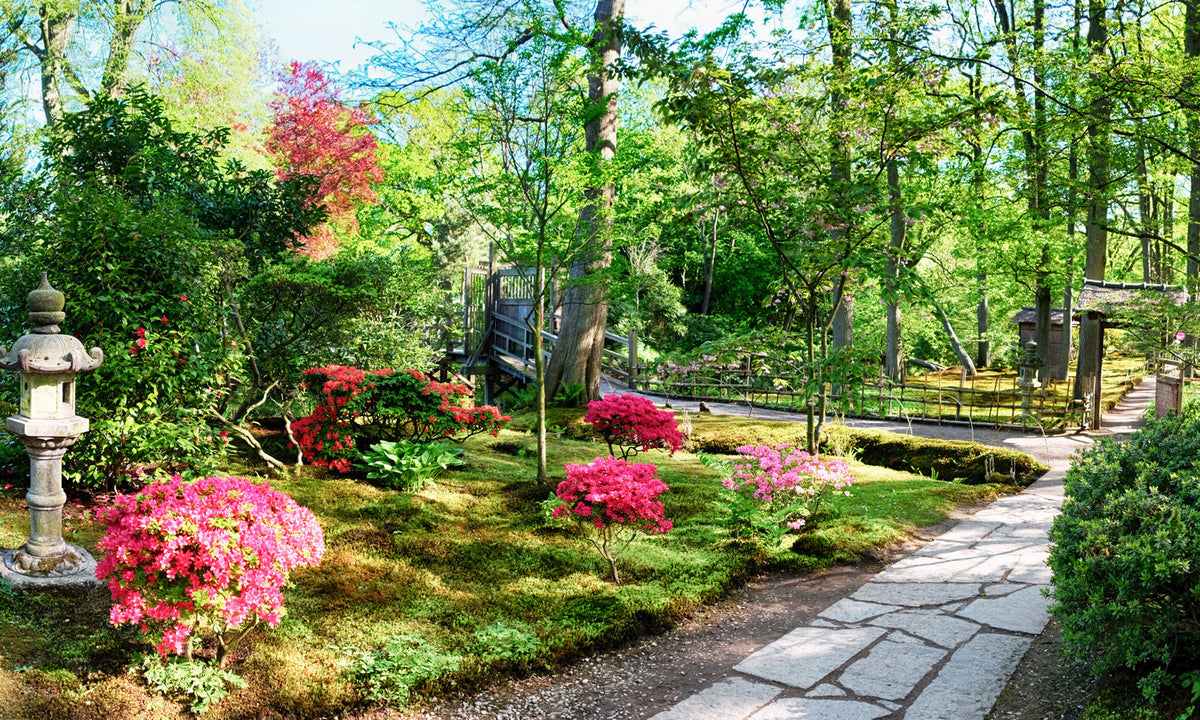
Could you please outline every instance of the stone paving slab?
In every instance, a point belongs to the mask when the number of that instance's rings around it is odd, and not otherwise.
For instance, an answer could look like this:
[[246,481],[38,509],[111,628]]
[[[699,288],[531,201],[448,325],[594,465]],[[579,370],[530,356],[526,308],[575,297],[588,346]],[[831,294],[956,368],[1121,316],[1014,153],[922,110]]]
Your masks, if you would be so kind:
[[856,600],[913,607],[940,605],[959,600],[968,600],[977,597],[981,591],[980,583],[939,583],[893,582],[889,581],[889,570],[884,570],[875,579],[860,588],[850,596]]
[[729,720],[733,718],[744,718],[770,702],[782,692],[781,688],[763,683],[753,682],[740,677],[729,677],[686,699],[666,711],[654,715],[650,720]]
[[982,720],[990,710],[1032,641],[1030,637],[987,633],[978,635],[956,650],[934,679],[921,693],[903,716],[903,720]]
[[893,633],[875,645],[865,657],[854,662],[838,677],[838,683],[857,696],[893,700],[902,700],[911,694],[917,685],[947,654],[946,649],[933,647],[903,636],[899,633]]
[[844,598],[820,613],[818,617],[845,623],[856,623],[891,612],[898,610],[900,606],[858,601],[850,598]]
[[1042,594],[1043,587],[1031,586],[1001,597],[986,597],[975,600],[959,611],[958,615],[991,627],[1004,630],[1038,635],[1044,628],[1049,618],[1048,609],[1052,600]]
[[803,689],[809,689],[864,650],[884,634],[885,629],[874,627],[829,628],[800,627],[756,652],[735,666],[735,670],[764,679]]
[[938,610],[927,610],[915,609],[891,613],[870,620],[871,624],[903,631],[936,644],[944,648],[953,648],[965,642],[981,628],[978,624],[943,613]]
[[858,701],[800,698],[786,698],[774,702],[753,715],[749,720],[877,720],[891,714],[892,710],[876,705]]

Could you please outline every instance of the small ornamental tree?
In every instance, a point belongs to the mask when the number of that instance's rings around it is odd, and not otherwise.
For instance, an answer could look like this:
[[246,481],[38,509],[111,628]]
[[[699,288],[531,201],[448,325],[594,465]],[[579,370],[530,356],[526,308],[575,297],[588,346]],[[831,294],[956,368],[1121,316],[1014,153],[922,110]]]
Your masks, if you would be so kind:
[[590,465],[565,464],[567,479],[557,485],[555,495],[563,502],[552,510],[553,517],[574,519],[584,531],[587,538],[609,564],[613,582],[620,585],[616,560],[625,551],[640,532],[667,533],[672,527],[672,522],[665,517],[665,510],[658,496],[670,488],[656,476],[657,470],[654,464],[629,462],[611,457],[597,459]]
[[584,421],[593,425],[604,437],[612,455],[617,456],[614,445],[620,448],[620,458],[627,459],[638,452],[654,448],[669,449],[671,455],[683,446],[683,437],[673,413],[656,408],[651,401],[643,397],[632,395],[610,395],[598,400],[589,402]]
[[305,388],[318,397],[318,403],[313,413],[292,423],[293,433],[302,450],[315,466],[325,466],[342,473],[348,472],[359,454],[382,440],[426,443],[436,439],[462,440],[483,432],[494,434],[510,419],[493,406],[472,406],[470,389],[461,384],[438,382],[416,370],[393,371],[386,369],[367,371],[352,367],[334,365],[305,371]]
[[292,568],[319,563],[324,551],[323,532],[312,513],[282,493],[241,478],[205,478],[190,484],[177,476],[168,481],[149,485],[139,493],[116,496],[113,505],[100,516],[108,530],[97,546],[103,554],[95,574],[106,581],[115,603],[109,615],[113,624],[138,624],[144,631],[161,628],[161,638],[156,648],[160,656],[181,655],[191,659],[194,636],[212,636],[217,643],[216,660],[222,667],[230,649],[261,621],[277,627],[284,613],[282,589]]
[[811,530],[824,498],[831,492],[850,494],[848,488],[855,481],[848,465],[841,459],[823,460],[785,444],[774,446],[741,446],[736,449],[739,454],[731,462],[704,458],[706,464],[724,464],[731,475],[723,481],[725,492],[724,500],[728,514],[726,524],[736,536],[759,538],[773,544],[789,532]]

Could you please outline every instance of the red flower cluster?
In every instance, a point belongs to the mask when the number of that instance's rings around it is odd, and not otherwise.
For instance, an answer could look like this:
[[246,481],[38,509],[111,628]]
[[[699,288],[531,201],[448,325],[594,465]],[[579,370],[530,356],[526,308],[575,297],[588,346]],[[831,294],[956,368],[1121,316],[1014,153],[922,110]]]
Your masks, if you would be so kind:
[[97,578],[106,579],[115,604],[109,614],[113,624],[138,623],[146,631],[148,621],[160,624],[163,631],[157,649],[161,655],[184,654],[194,632],[203,627],[212,628],[227,649],[224,634],[249,622],[264,621],[273,628],[283,615],[282,589],[292,568],[319,563],[324,551],[323,532],[312,513],[294,502],[288,495],[240,478],[207,478],[189,484],[177,476],[168,481],[147,486],[140,493],[115,497],[113,505],[99,516],[108,530],[97,546],[104,554],[97,568]]
[[683,437],[673,413],[657,409],[649,399],[633,395],[610,395],[598,400],[589,402],[584,420],[601,432],[609,446],[610,452],[615,455],[614,445],[621,447],[621,457],[626,459],[640,450],[644,451],[653,448],[670,449],[671,455],[683,446]]
[[387,369],[368,372],[347,366],[328,366],[304,371],[308,379],[305,387],[319,396],[318,406],[312,414],[293,423],[293,431],[303,452],[312,458],[312,465],[325,466],[342,473],[349,471],[359,444],[367,445],[377,441],[406,439],[415,442],[426,442],[441,438],[462,439],[481,432],[496,434],[503,423],[511,419],[492,406],[470,406],[470,389],[463,384],[437,382],[421,372],[409,369],[396,373]]
[[656,476],[656,466],[646,463],[631,463],[611,457],[597,459],[590,465],[566,465],[567,479],[557,485],[555,494],[563,502],[552,511],[554,517],[576,519],[588,535],[588,539],[609,564],[613,583],[620,583],[616,560],[639,532],[665,533],[673,527],[658,496],[670,488]]
[[664,533],[672,528],[672,522],[665,518],[663,503],[656,498],[670,488],[656,476],[657,468],[649,463],[632,463],[611,457],[597,459],[590,465],[565,464],[567,479],[558,484],[555,495],[564,502],[553,511],[554,516],[563,517],[573,514],[599,528],[615,523],[650,532]]

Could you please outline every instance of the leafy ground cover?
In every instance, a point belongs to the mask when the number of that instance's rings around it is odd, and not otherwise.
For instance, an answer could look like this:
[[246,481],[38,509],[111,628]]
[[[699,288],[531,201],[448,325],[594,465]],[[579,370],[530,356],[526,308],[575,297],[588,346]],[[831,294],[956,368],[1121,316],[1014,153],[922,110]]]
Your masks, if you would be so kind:
[[[327,551],[320,567],[293,571],[283,623],[271,632],[256,631],[231,655],[229,667],[249,683],[212,708],[205,717],[234,718],[346,716],[378,704],[398,704],[477,687],[506,675],[536,672],[669,626],[702,604],[716,600],[753,571],[764,569],[815,570],[837,563],[851,563],[907,536],[914,528],[940,521],[956,504],[985,502],[1005,490],[1001,486],[953,484],[854,463],[854,494],[829,499],[833,516],[794,550],[789,539],[773,547],[730,540],[720,522],[718,475],[688,452],[649,455],[671,489],[661,497],[676,527],[665,536],[641,537],[622,558],[623,586],[609,584],[607,564],[572,530],[546,524],[543,508],[551,487],[534,484],[534,439],[523,433],[504,431],[498,437],[469,439],[462,466],[416,494],[405,494],[315,468],[271,483],[314,511],[326,533]],[[135,674],[125,672],[150,645],[132,629],[109,626],[106,591],[42,596],[4,589],[0,603],[0,717],[184,717],[186,703],[153,698]],[[18,487],[0,492],[0,540],[12,546],[24,539],[27,519]],[[93,550],[101,532],[92,505],[68,505],[67,539]],[[600,441],[561,439],[550,444],[550,467],[590,461],[608,448]]]

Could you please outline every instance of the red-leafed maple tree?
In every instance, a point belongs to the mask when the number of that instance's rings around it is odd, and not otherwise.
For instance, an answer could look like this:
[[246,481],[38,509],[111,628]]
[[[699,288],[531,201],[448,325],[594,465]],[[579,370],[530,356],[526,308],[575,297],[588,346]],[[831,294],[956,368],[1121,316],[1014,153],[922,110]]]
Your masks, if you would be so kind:
[[359,204],[375,199],[372,183],[380,181],[384,175],[376,159],[377,141],[367,128],[377,120],[362,108],[348,107],[339,100],[337,87],[314,62],[302,63],[293,61],[279,76],[281,87],[271,105],[274,115],[265,146],[274,157],[282,179],[301,174],[316,176],[320,182],[312,202],[323,202],[329,212],[329,221],[302,240],[306,253],[314,257],[324,257],[336,250],[337,240],[333,228],[350,232],[357,230],[355,211]]

